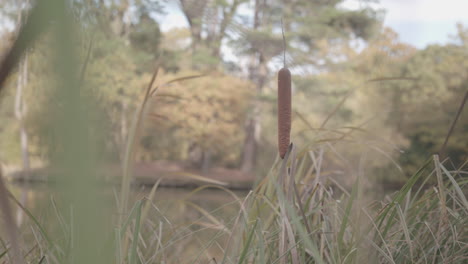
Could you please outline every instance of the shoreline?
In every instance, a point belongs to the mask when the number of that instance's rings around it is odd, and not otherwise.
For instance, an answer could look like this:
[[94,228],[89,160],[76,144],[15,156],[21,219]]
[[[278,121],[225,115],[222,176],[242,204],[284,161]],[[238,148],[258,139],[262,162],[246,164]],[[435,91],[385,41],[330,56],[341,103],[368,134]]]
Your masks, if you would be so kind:
[[[135,164],[131,181],[131,186],[142,186],[151,188],[155,184],[159,182],[159,187],[193,189],[203,186],[218,186],[233,190],[238,190],[243,191],[250,190],[254,184],[256,178],[252,175],[243,173],[239,170],[215,167],[208,170],[204,173],[198,170],[185,168],[173,162],[149,162]],[[23,184],[41,184],[52,183],[53,174],[55,173],[52,168],[44,167],[30,169],[28,172],[21,170],[13,171],[5,175],[9,182]],[[97,172],[103,184],[120,185],[122,172],[119,164],[109,164],[100,168]]]

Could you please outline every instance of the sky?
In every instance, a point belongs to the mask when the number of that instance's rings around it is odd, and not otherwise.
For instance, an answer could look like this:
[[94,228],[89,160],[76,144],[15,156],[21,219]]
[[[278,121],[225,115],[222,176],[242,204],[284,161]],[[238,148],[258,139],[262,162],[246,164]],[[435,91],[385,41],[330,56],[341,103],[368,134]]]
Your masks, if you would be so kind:
[[[459,22],[468,26],[468,0],[381,0],[379,4],[375,5],[386,10],[384,25],[393,29],[399,34],[400,38],[403,42],[409,43],[419,48],[423,48],[430,44],[444,44],[450,41],[450,36],[454,36],[457,32],[455,24]],[[359,7],[357,1],[348,0],[345,6],[352,8]]]
[[[423,48],[430,44],[444,44],[450,41],[450,36],[456,35],[456,23],[460,22],[468,26],[468,0],[380,0],[378,4],[371,4],[377,8],[382,8],[386,10],[384,25],[390,27],[398,33],[401,41],[411,44],[419,48]],[[188,27],[187,23],[177,7],[177,0],[169,0],[170,3],[166,9],[167,15],[158,18],[163,31],[167,31],[175,27]],[[359,0],[347,0],[343,6],[352,9],[359,8]]]

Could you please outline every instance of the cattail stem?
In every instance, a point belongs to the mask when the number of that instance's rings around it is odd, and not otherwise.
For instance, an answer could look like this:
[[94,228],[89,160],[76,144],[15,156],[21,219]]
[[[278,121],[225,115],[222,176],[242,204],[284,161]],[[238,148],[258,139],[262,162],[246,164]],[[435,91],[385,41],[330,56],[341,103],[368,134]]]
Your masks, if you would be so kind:
[[283,19],[281,19],[281,25],[283,41],[283,67],[286,68],[287,68],[286,65],[286,40],[284,32]]

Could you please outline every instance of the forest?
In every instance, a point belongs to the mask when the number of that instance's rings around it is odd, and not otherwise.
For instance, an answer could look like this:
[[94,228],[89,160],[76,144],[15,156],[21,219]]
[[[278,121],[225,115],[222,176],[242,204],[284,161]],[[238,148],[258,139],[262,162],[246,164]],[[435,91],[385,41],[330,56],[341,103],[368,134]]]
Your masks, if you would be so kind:
[[[460,23],[451,43],[444,45],[431,45],[421,50],[401,42],[393,30],[382,26],[383,10],[375,10],[369,7],[358,10],[346,10],[339,7],[340,1],[323,2],[297,1],[287,4],[277,1],[184,1],[174,4],[184,15],[189,28],[178,27],[163,33],[154,17],[159,13],[170,12],[161,1],[73,1],[79,36],[75,41],[79,64],[89,57],[84,79],[99,102],[100,121],[106,128],[107,134],[100,143],[104,152],[102,156],[106,161],[117,163],[122,160],[130,123],[153,71],[158,63],[162,81],[192,75],[203,75],[199,78],[181,82],[162,88],[152,102],[136,156],[136,161],[166,160],[204,171],[212,167],[234,168],[250,173],[264,172],[276,155],[276,71],[282,66],[283,50],[286,49],[286,63],[293,71],[293,116],[292,141],[298,145],[341,138],[340,134],[347,133],[346,139],[332,144],[349,160],[358,160],[364,151],[375,155],[369,167],[376,179],[395,177],[394,181],[403,181],[408,175],[391,170],[414,171],[427,157],[440,151],[467,89],[468,29]],[[20,167],[41,167],[47,164],[51,135],[44,132],[50,113],[47,83],[53,70],[46,62],[52,39],[45,34],[28,51],[15,71],[10,77],[2,97],[0,143],[0,157],[4,166]],[[468,150],[468,117],[464,110],[444,149],[456,168],[466,162]],[[5,27],[2,36],[3,51],[9,46],[29,7],[28,1],[4,1],[1,16],[13,27]],[[331,169],[343,167],[332,157],[325,157]],[[227,48],[235,55],[234,60],[226,60],[222,51]],[[283,19],[287,48],[282,44],[281,19]]]

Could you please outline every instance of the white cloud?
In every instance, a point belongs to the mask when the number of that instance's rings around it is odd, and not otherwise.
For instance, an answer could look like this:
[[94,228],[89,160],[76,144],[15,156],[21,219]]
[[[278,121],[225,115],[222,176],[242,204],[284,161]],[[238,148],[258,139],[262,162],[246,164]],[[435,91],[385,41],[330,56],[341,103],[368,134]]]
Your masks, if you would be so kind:
[[387,9],[386,22],[391,23],[395,21],[412,21],[423,22],[446,21],[444,22],[453,21],[467,21],[468,17],[467,13],[468,7],[468,0],[391,0],[381,0],[380,6]]
[[[375,4],[371,4],[372,7],[386,10],[385,16],[384,25],[394,29],[399,35],[401,40],[411,44],[419,48],[423,48],[427,45],[436,43],[443,44],[449,41],[451,35],[456,35],[456,23],[462,23],[468,25],[468,0],[380,0],[380,3]],[[358,9],[361,5],[359,0],[348,0],[342,5],[347,8]]]

